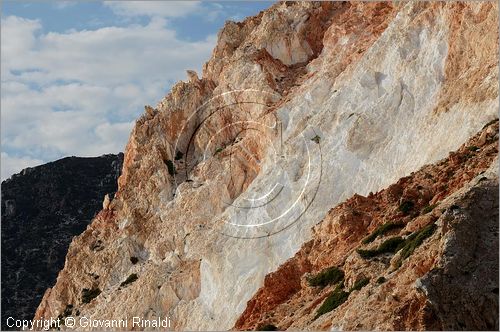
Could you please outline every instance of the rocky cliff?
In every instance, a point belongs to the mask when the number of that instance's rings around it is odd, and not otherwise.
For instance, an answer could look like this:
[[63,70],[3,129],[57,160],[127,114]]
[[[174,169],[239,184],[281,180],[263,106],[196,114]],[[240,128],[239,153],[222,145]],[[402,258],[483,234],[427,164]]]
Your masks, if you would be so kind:
[[[220,32],[217,45],[201,76],[189,71],[189,81],[176,84],[170,93],[154,107],[147,106],[129,137],[117,194],[81,235],[73,240],[55,286],[47,290],[37,311],[36,318],[75,315],[104,319],[151,318],[170,316],[174,329],[223,329],[253,327],[265,322],[260,309],[251,306],[266,289],[266,275],[278,269],[318,235],[310,228],[329,216],[330,209],[356,193],[366,197],[418,169],[449,155],[495,117],[498,109],[498,8],[496,3],[364,2],[283,2],[240,23],[228,22]],[[347,238],[351,227],[359,227],[352,239],[335,238],[344,254],[381,221],[358,223],[344,222],[337,231]],[[336,311],[327,313],[310,324],[305,312],[295,326],[321,328],[343,323],[322,323]],[[437,272],[436,277],[421,281],[431,297],[439,298],[443,289],[429,285],[444,275]],[[406,323],[407,316],[425,307],[420,303],[401,313],[404,324],[392,327],[431,326]],[[366,269],[367,278],[386,273],[384,263]],[[313,265],[291,274],[302,283],[304,273],[318,270],[324,265]],[[340,264],[344,270],[346,287],[351,287],[358,275]],[[295,327],[279,312],[278,327]],[[402,278],[409,284],[415,275],[422,276],[433,263],[426,262],[426,268],[414,275]],[[386,328],[385,321],[373,318],[373,328]],[[405,260],[399,271],[414,273]],[[369,316],[359,299],[355,308]],[[341,251],[323,263],[333,265]],[[270,310],[280,310],[282,296]],[[437,252],[439,239],[432,237]],[[359,266],[370,262],[357,259]],[[288,296],[299,292],[297,285]],[[332,289],[323,288],[323,297]],[[349,297],[348,303],[360,297]],[[431,257],[445,257],[439,253]]]
[[102,200],[106,194],[113,195],[117,188],[117,180],[121,172],[123,154],[88,158],[69,157],[33,168],[28,168],[1,183],[1,229],[2,267],[1,271],[2,283],[2,330],[8,330],[6,319],[10,316],[16,319],[31,319],[46,289],[54,285],[58,272],[63,268],[67,250],[73,237],[82,233],[102,206]]
[[446,158],[433,165],[427,165],[378,193],[371,193],[366,197],[357,194],[328,212],[325,218],[313,228],[313,238],[304,244],[295,256],[265,278],[264,285],[248,303],[247,308],[237,321],[235,329],[246,330],[273,326],[282,330],[332,330],[498,330],[498,121],[495,121]]

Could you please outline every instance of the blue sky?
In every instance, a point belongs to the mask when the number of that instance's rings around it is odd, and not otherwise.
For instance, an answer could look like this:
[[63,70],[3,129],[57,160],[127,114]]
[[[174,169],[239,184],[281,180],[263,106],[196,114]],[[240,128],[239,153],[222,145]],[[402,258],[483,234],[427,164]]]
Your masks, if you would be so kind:
[[200,73],[202,64],[208,59],[216,42],[216,34],[226,20],[238,21],[270,6],[272,2],[201,2],[67,1],[39,2],[3,1],[1,21],[1,176],[2,180],[22,169],[71,155],[92,156],[123,151],[135,119],[143,112],[145,104],[154,105],[166,94],[173,83],[186,79],[186,69],[193,69]]

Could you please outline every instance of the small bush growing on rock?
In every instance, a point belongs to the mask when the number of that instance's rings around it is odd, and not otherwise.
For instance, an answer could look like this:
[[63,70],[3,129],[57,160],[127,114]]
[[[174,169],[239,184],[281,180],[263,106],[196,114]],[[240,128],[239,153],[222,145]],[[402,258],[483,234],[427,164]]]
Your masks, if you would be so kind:
[[434,223],[426,226],[420,230],[413,233],[406,239],[404,245],[401,249],[400,259],[398,263],[398,268],[402,263],[402,261],[412,255],[415,249],[422,244],[425,239],[429,237],[433,234],[437,227]]
[[224,147],[219,147],[215,150],[214,155],[216,155],[224,150]]
[[275,325],[271,324],[264,324],[257,327],[256,331],[277,331],[279,330]]
[[474,152],[480,149],[478,148],[480,147],[474,146],[469,146],[466,148],[470,151],[473,151]]
[[364,249],[356,249],[356,251],[362,258],[366,259],[374,257],[378,254],[376,250]]
[[66,317],[71,316],[73,308],[73,305],[72,304],[68,304],[65,309],[63,313],[63,316]]
[[138,279],[138,278],[137,274],[133,273],[132,274],[128,276],[126,280],[119,285],[122,287],[123,287],[127,285],[132,283]]
[[176,172],[175,167],[175,166],[171,160],[167,159],[166,161],[165,159],[165,163],[167,167],[169,174],[172,176],[178,173]]
[[58,315],[57,320],[61,323],[59,324],[64,324],[65,322],[65,318],[72,315],[73,307],[73,305],[72,304],[68,304],[62,313]]
[[349,298],[349,293],[343,290],[343,283],[340,283],[334,290],[325,300],[322,304],[317,311],[315,318],[316,319],[322,315],[329,312],[333,310],[345,302]]
[[438,205],[436,204],[432,204],[434,205],[428,205],[423,208],[421,212],[422,215],[429,213]]
[[82,303],[89,303],[101,293],[101,290],[98,288],[94,288],[90,289],[84,288],[82,291],[81,299]]
[[394,253],[398,251],[404,243],[406,241],[400,237],[393,237],[383,242],[378,248],[370,250],[358,249],[356,250],[361,257],[366,259],[371,258],[384,253]]
[[388,222],[376,228],[369,236],[362,240],[362,244],[367,244],[373,242],[377,237],[382,235],[394,229],[400,228],[404,227],[402,226],[404,225],[391,222]]
[[381,284],[386,282],[387,281],[385,277],[382,276],[378,278],[376,282],[378,283],[376,284]]
[[130,262],[134,265],[138,263],[139,259],[137,257],[133,256],[131,257],[130,258]]
[[315,287],[324,287],[330,284],[334,284],[340,281],[344,278],[344,272],[336,267],[330,267],[307,279],[310,286]]
[[177,151],[174,159],[177,161],[178,160],[182,159],[184,154],[180,151]]
[[317,136],[314,136],[311,140],[315,142],[317,144],[321,143],[320,142],[320,138],[321,140],[320,136],[316,135]]
[[360,290],[369,283],[370,279],[368,278],[363,278],[359,280],[358,280],[351,289],[350,292],[354,291],[355,290]]
[[405,201],[404,201],[400,204],[399,209],[403,214],[408,215],[411,210],[413,209],[414,205],[415,204],[411,201],[407,201],[409,200]]

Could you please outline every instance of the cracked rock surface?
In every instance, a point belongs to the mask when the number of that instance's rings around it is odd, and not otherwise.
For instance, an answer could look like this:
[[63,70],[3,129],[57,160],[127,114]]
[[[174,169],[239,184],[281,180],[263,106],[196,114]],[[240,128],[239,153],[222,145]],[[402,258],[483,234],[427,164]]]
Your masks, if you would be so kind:
[[[283,2],[241,22],[227,22],[219,33],[218,42],[201,75],[189,72],[187,81],[177,83],[155,107],[146,107],[146,112],[137,120],[128,141],[117,195],[82,234],[71,242],[65,265],[54,286],[46,291],[35,317],[58,317],[69,304],[82,315],[105,319],[139,316],[150,318],[170,316],[174,329],[203,330],[225,330],[234,327],[253,327],[262,320],[259,312],[254,315],[249,303],[266,283],[268,273],[276,271],[314,238],[314,226],[329,216],[329,210],[352,196],[360,201],[425,166],[448,156],[498,115],[498,4],[491,2],[400,2],[335,2],[329,3]],[[346,212],[329,226],[336,231],[339,250],[327,259],[340,260],[371,222]],[[469,180],[476,176],[472,170],[461,173],[461,179],[445,179],[435,193],[397,187],[390,188],[391,197],[418,197],[423,201],[435,196],[435,203],[448,195],[455,182]],[[312,323],[291,319],[284,326],[327,328],[334,323],[324,322],[329,313]],[[301,273],[311,267],[295,263],[286,270],[295,288],[302,282]],[[397,313],[402,320],[391,327],[420,326],[406,321],[415,308],[422,308],[420,301]],[[83,289],[98,289],[101,293],[87,303],[81,300]],[[390,293],[389,288],[381,297],[393,303],[402,296]],[[408,284],[423,275],[408,268]],[[368,322],[369,312],[361,300],[357,306]],[[418,219],[406,227],[416,230],[427,221]],[[373,327],[382,329],[392,322],[374,320]],[[119,286],[134,273],[138,279],[124,287]],[[289,290],[274,288],[286,299]],[[430,261],[423,258],[425,263],[418,271],[426,271]],[[350,287],[357,281],[350,278],[345,287]],[[369,328],[338,323],[354,329]],[[358,266],[367,263],[353,258]],[[381,260],[379,270],[389,263]],[[250,311],[251,320],[242,318]],[[355,292],[365,294],[367,287]]]

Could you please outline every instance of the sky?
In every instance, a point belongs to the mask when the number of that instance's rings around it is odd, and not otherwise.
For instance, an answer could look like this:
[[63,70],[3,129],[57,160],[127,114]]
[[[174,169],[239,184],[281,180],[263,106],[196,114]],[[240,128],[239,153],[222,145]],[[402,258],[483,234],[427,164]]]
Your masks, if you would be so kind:
[[200,73],[202,65],[210,56],[220,29],[226,20],[239,21],[270,6],[271,2],[197,2],[193,1],[173,2],[145,1],[3,1],[1,9],[1,180],[5,179],[27,167],[35,166],[67,156],[95,156],[123,151],[134,122],[144,111],[144,104],[155,106],[175,82],[187,79],[186,70],[193,69]]

